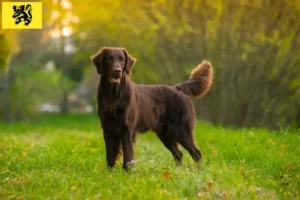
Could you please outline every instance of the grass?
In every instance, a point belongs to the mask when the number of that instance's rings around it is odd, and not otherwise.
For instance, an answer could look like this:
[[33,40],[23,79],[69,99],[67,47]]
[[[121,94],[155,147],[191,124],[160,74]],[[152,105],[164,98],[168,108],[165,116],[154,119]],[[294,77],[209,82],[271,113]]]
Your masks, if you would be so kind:
[[44,116],[30,123],[15,123],[11,125],[0,124],[0,199],[156,199],[295,199],[300,199],[300,135],[293,132],[273,133],[263,129],[233,129],[213,126],[207,123],[201,122],[197,123],[195,131],[196,140],[204,156],[202,164],[194,164],[188,153],[184,151],[183,167],[176,167],[170,152],[166,149],[155,135],[151,133],[138,135],[135,151],[135,156],[137,163],[134,169],[128,173],[124,173],[120,162],[114,170],[108,170],[105,166],[105,149],[98,119],[96,115],[76,115],[67,117],[59,116]]

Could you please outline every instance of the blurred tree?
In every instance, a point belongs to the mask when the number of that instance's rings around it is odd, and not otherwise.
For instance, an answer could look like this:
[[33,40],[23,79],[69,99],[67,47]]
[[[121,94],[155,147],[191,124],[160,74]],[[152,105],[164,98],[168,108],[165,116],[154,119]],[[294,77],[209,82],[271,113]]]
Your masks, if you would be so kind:
[[[300,50],[299,27],[299,17],[300,3],[292,1],[270,1],[256,0],[252,1],[218,0],[213,2],[204,0],[200,1],[187,0],[179,1],[174,0],[166,1],[159,0],[145,1],[105,1],[98,2],[88,1],[83,4],[80,0],[73,0],[73,11],[80,19],[80,23],[75,32],[78,40],[78,50],[76,56],[85,60],[102,46],[125,46],[138,60],[132,77],[138,83],[161,83],[174,84],[185,79],[192,68],[203,59],[211,60],[215,69],[215,80],[211,92],[204,98],[195,102],[200,117],[213,122],[240,126],[257,125],[265,125],[275,128],[278,122],[290,124],[297,121],[297,113],[296,108],[299,103],[299,75],[300,71],[298,54]],[[93,4],[93,8],[84,5]]]
[[75,47],[73,43],[74,41],[71,34],[72,28],[76,23],[76,18],[72,14],[71,10],[72,6],[72,2],[65,0],[59,0],[53,1],[52,8],[51,6],[52,17],[49,23],[51,30],[55,35],[50,38],[48,44],[49,48],[45,53],[42,60],[52,60],[56,63],[56,68],[61,71],[62,74],[60,82],[61,83],[62,97],[60,108],[61,108],[61,113],[66,114],[69,112],[68,105],[69,104],[68,99],[69,94],[74,87],[82,80],[83,76],[83,66],[81,60],[76,60],[74,56]]
[[0,44],[2,48],[1,47],[0,54],[0,66],[1,68],[0,69],[2,73],[3,71],[7,70],[7,62],[9,55],[9,47],[7,39],[4,34],[5,33],[0,33]]
[[[15,43],[16,34],[14,31],[8,30],[0,30],[0,47],[1,45],[0,54],[0,112],[2,120],[6,122],[10,122],[12,119],[11,107],[11,103],[9,99],[10,93],[10,83],[12,79],[12,76],[10,64],[10,56],[14,53],[18,51],[18,46],[16,42]],[[1,12],[0,10],[0,14],[1,16]]]
[[[55,64],[55,73],[54,77],[59,78],[59,86],[56,91],[61,91],[62,96],[61,110],[67,113],[68,97],[71,92],[81,90],[80,94],[86,98],[90,103],[94,103],[96,88],[99,77],[88,58],[103,46],[125,46],[131,54],[138,58],[132,76],[134,81],[140,83],[160,83],[173,85],[188,78],[191,69],[204,59],[210,60],[213,64],[215,71],[215,79],[210,92],[200,100],[195,101],[198,117],[217,123],[238,126],[264,126],[275,127],[279,124],[285,124],[300,127],[300,57],[300,21],[300,5],[299,1],[229,0],[203,1],[187,0],[160,0],[142,1],[134,0],[124,1],[118,0],[114,1],[106,0],[99,1],[85,0],[43,0],[45,12],[44,28],[40,35],[34,35],[35,39],[31,45],[20,45],[20,53],[12,57],[9,65],[15,74],[19,73],[18,63],[28,66],[30,73],[36,72],[47,62],[53,60]],[[37,32],[32,32],[25,37]],[[30,59],[25,59],[28,54]],[[21,77],[17,76],[16,81]],[[77,87],[80,81],[81,85]]]
[[0,47],[1,45],[0,54],[0,80],[2,80],[0,86],[0,95],[1,99],[0,104],[0,113],[4,113],[2,115],[2,119],[7,122],[11,121],[10,108],[9,102],[7,98],[9,92],[8,88],[9,80],[9,72],[7,62],[8,62],[9,52],[10,51],[7,39],[4,34],[5,33],[0,33]]
[[25,116],[29,117],[31,113],[39,109],[39,105],[44,101],[56,99],[57,95],[53,88],[59,88],[57,78],[61,77],[56,71],[52,72],[47,72],[44,67],[46,63],[42,58],[42,57],[47,49],[47,41],[49,41],[49,36],[50,29],[47,23],[50,19],[49,16],[49,12],[46,12],[53,4],[52,0],[45,0],[43,3],[45,12],[43,17],[44,21],[43,30],[1,30],[0,35],[0,39],[2,48],[0,54],[1,59],[0,78],[0,105],[0,112],[3,116],[3,120],[8,122],[15,118],[24,119]]

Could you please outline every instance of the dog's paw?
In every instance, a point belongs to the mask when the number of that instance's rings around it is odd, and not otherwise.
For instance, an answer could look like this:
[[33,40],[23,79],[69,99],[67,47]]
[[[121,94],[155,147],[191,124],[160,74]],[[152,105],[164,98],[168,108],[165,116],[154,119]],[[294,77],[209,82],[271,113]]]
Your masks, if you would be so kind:
[[131,161],[126,163],[126,165],[123,165],[123,170],[126,172],[130,172],[128,171],[134,172],[135,171],[134,166],[136,164],[136,160],[131,160]]

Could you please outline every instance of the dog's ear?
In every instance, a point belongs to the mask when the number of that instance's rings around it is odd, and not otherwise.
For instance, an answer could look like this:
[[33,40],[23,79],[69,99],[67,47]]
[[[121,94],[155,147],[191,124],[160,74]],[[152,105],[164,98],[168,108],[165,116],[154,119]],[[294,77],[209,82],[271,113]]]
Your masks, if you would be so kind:
[[130,76],[131,72],[131,70],[136,61],[136,58],[132,57],[127,51],[126,49],[123,49],[125,56],[126,56],[125,69],[126,74]]
[[105,46],[104,48],[101,48],[96,55],[92,55],[90,58],[97,70],[97,72],[100,76],[103,72],[103,64],[104,66],[103,59],[103,55],[105,50]]

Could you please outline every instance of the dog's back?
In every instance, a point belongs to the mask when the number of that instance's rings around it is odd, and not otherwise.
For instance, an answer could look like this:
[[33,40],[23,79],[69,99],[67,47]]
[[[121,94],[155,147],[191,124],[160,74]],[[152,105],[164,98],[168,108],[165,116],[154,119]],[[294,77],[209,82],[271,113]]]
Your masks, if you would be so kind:
[[192,102],[190,98],[179,91],[175,87],[171,86],[161,85],[143,85],[135,84],[136,88],[138,92],[136,93],[137,97],[138,121],[137,120],[136,130],[140,132],[144,132],[150,130],[155,132],[159,132],[163,127],[167,127],[169,129],[173,129],[173,132],[181,128],[180,125],[191,130],[193,126],[194,122],[194,110]]

